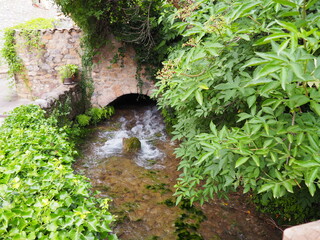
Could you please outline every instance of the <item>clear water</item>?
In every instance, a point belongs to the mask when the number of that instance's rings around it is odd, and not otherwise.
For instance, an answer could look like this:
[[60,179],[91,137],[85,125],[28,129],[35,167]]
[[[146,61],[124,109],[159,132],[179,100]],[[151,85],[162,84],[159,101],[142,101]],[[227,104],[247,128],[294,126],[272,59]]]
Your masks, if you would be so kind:
[[[163,160],[166,154],[156,146],[155,143],[164,142],[168,140],[165,131],[165,126],[160,115],[155,106],[151,107],[145,107],[143,109],[131,109],[131,111],[127,112],[125,117],[123,116],[116,116],[112,123],[108,122],[105,125],[111,127],[105,131],[101,131],[97,134],[98,136],[87,149],[86,158],[88,160],[87,165],[90,166],[95,165],[99,160],[97,159],[104,160],[110,157],[115,156],[119,157],[127,155],[123,151],[123,138],[137,137],[141,143],[141,150],[130,156],[137,165],[146,169],[164,169]],[[90,160],[94,159],[94,161]]]
[[[178,239],[175,223],[184,213],[178,206],[167,206],[164,202],[169,201],[175,202],[175,197],[172,196],[175,190],[174,185],[179,175],[177,168],[179,161],[173,153],[176,146],[165,133],[165,126],[162,119],[155,106],[134,106],[123,109],[116,109],[116,114],[111,119],[92,128],[92,133],[87,137],[86,142],[80,148],[82,155],[74,165],[75,171],[85,175],[90,179],[94,190],[100,190],[99,197],[107,197],[112,199],[111,212],[119,217],[114,230],[121,240],[147,240],[156,239],[171,240]],[[280,239],[280,233],[258,215],[254,213],[253,208],[247,205],[248,201],[241,193],[230,195],[230,200],[223,200],[215,199],[201,206],[197,206],[205,215],[207,219],[200,224],[197,234],[206,240],[216,239],[231,240],[241,239],[250,240],[271,240]],[[122,149],[122,138],[135,137],[140,139],[142,146],[141,150],[135,153],[124,153]],[[195,219],[185,219],[189,223],[193,223]]]

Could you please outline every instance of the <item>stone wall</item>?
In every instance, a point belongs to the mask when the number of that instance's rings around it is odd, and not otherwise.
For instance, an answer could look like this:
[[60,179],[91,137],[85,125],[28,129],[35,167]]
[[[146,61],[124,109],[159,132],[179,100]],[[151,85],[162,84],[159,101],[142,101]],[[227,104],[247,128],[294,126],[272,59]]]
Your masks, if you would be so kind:
[[75,118],[76,116],[85,112],[85,105],[82,100],[82,93],[81,89],[79,85],[61,85],[54,90],[49,93],[43,95],[41,99],[37,99],[32,103],[38,105],[43,109],[49,114],[56,110],[65,113],[69,113],[67,117],[71,120]]
[[[39,30],[41,35],[41,50],[27,49],[24,43],[25,41],[18,31],[16,33],[16,39],[19,47],[18,52],[19,57],[23,60],[26,69],[25,75],[21,74],[15,77],[18,95],[23,98],[35,99],[40,98],[62,85],[58,73],[60,66],[67,64],[76,64],[81,66],[81,50],[80,46],[81,30],[74,28],[70,29]],[[132,93],[141,93],[149,96],[154,86],[152,82],[148,82],[141,71],[141,75],[144,83],[142,89],[138,88],[136,79],[137,65],[135,58],[135,52],[133,48],[127,46],[110,35],[107,40],[108,44],[102,49],[100,49],[99,53],[94,59],[94,63],[92,75],[94,83],[94,92],[91,101],[94,106],[105,106],[120,96]]]
[[62,85],[62,83],[58,75],[59,66],[60,67],[65,64],[74,64],[81,65],[80,50],[80,38],[81,34],[79,29],[62,29],[60,30],[57,29],[53,30],[45,30],[41,31],[41,49],[31,49],[25,46],[25,39],[21,36],[19,31],[16,32],[16,38],[19,48],[17,49],[19,57],[22,59],[26,70],[25,75],[21,74],[15,76],[16,82],[17,93],[19,97],[31,99],[42,98],[42,96],[52,91],[56,88]]

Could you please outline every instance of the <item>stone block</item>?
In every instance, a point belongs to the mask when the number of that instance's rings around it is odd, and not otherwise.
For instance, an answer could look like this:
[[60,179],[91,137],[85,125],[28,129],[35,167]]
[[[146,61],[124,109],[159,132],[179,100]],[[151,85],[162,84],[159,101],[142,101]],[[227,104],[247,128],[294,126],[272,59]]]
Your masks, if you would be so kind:
[[50,40],[54,37],[53,36],[51,33],[48,32],[46,33],[42,36],[43,41],[44,40]]
[[320,220],[318,221],[316,221],[300,225],[299,225],[285,229],[284,233],[283,234],[283,240],[320,240]]
[[111,87],[114,92],[117,98],[118,97],[123,95],[123,93],[121,85],[115,85]]
[[66,54],[64,57],[64,59],[77,59],[77,57],[75,56],[70,54]]

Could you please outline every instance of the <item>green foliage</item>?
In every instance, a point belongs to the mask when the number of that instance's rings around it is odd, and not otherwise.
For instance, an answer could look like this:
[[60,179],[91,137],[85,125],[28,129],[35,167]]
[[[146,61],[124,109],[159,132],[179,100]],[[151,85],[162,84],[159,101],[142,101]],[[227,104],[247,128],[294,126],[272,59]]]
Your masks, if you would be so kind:
[[1,54],[2,56],[6,61],[9,67],[8,75],[12,77],[15,73],[17,73],[21,72],[24,68],[22,61],[17,55],[17,53],[15,47],[15,42],[14,37],[15,31],[11,29],[6,29],[4,33],[4,38],[3,36],[4,43],[3,47],[1,50]]
[[36,30],[41,29],[45,29],[53,27],[54,19],[49,19],[37,18],[17,25],[4,30],[4,35],[3,39],[5,44],[1,50],[1,56],[5,59],[9,66],[9,76],[13,76],[15,74],[20,73],[24,70],[24,66],[22,60],[18,56],[16,50],[15,34],[15,30],[21,30],[20,34],[25,40],[25,46],[30,48],[28,50],[40,50],[41,48],[40,32]]
[[107,0],[101,1],[102,0],[86,1],[58,0],[54,1],[60,6],[62,11],[67,15],[69,15],[84,32],[88,39],[90,47],[97,49],[102,46],[106,44],[106,37],[110,32],[111,29],[115,29],[122,25],[130,25],[131,17],[133,12],[137,10],[141,6],[144,1],[138,0],[120,0],[115,2],[111,0]]
[[73,64],[68,64],[61,66],[59,70],[60,77],[63,82],[63,79],[67,78],[71,78],[76,76],[77,75],[79,71],[79,67],[77,65]]
[[305,187],[301,189],[295,189],[293,193],[289,193],[282,197],[275,199],[267,198],[266,196],[256,195],[253,199],[257,206],[259,211],[266,213],[272,216],[272,218],[277,220],[278,223],[282,225],[287,224],[291,225],[296,224],[318,220],[320,217],[320,212],[318,211],[320,202],[320,196],[319,192],[316,192],[315,196],[311,197],[307,188]]
[[193,240],[202,240],[203,238],[200,234],[196,233],[199,228],[201,223],[205,220],[206,220],[206,217],[203,212],[192,205],[189,204],[191,203],[187,200],[183,200],[179,206],[182,211],[183,209],[183,213],[180,216],[175,222],[176,231],[177,237],[178,240],[188,239]]
[[[82,40],[82,45],[84,52],[82,61],[83,65],[82,69],[85,74],[81,77],[86,79],[82,83],[87,90],[83,92],[90,98],[93,90],[93,86],[91,82],[90,70],[92,65],[92,57],[99,52],[99,49],[108,43],[107,40],[111,32],[120,40],[134,47],[136,51],[136,59],[138,63],[136,79],[137,77],[138,87],[141,89],[142,82],[141,77],[142,64],[149,67],[146,68],[148,74],[145,74],[152,79],[155,73],[160,66],[162,61],[167,54],[170,43],[176,35],[169,29],[165,27],[166,19],[159,19],[161,10],[174,8],[169,4],[161,4],[165,1],[137,0],[117,0],[119,1],[107,0],[80,1],[66,0],[55,0],[65,14],[70,16],[84,32]],[[121,66],[123,66],[123,60],[124,53],[121,47],[110,63],[115,63],[121,60]]]
[[222,195],[227,191],[235,190],[239,185],[244,186],[244,192],[252,191],[277,198],[292,192],[296,186],[306,185],[312,197],[320,186],[320,157],[320,94],[319,85],[320,77],[319,52],[320,32],[319,1],[275,1],[269,0],[247,1],[217,1],[201,0],[177,10],[167,18],[170,22],[172,30],[178,32],[181,37],[181,44],[173,49],[158,76],[157,91],[154,95],[158,100],[160,109],[173,108],[177,122],[174,126],[174,138],[183,141],[175,154],[182,159],[179,169],[183,170],[176,186],[179,201],[183,197],[203,202],[215,194]]
[[48,29],[53,27],[54,25],[54,21],[56,21],[56,19],[48,18],[49,19],[43,18],[36,18],[14,26],[15,27],[11,27],[11,29],[16,29],[33,30]]
[[81,114],[77,116],[76,119],[79,125],[83,127],[86,126],[88,126],[90,123],[91,117],[84,114]]
[[107,106],[109,107],[100,108],[94,107],[90,109],[84,114],[78,115],[77,118],[77,122],[78,122],[80,126],[86,126],[92,124],[96,124],[101,121],[107,119],[108,119],[113,115],[115,111],[113,106]]
[[96,199],[89,190],[91,186],[85,176],[75,175],[71,166],[75,152],[73,143],[69,142],[66,127],[58,127],[56,118],[45,118],[45,112],[37,106],[30,105],[20,107],[15,109],[0,128],[0,164],[1,168],[0,185],[0,239],[111,239],[117,239],[111,233],[109,225],[114,219],[108,211],[108,199]]
[[172,109],[169,107],[164,107],[166,108],[162,108],[161,113],[163,117],[166,124],[166,130],[169,134],[170,133],[173,131],[173,127],[176,123],[177,125],[177,119],[173,109]]

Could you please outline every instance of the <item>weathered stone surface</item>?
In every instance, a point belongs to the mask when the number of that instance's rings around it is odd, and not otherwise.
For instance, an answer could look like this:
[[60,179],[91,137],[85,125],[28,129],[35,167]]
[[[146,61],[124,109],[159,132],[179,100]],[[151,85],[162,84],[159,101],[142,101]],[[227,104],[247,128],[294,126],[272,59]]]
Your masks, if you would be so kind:
[[139,139],[135,137],[130,137],[132,138],[123,138],[123,151],[126,153],[132,153],[136,152],[141,149],[141,143]]
[[320,220],[318,221],[316,221],[300,225],[299,225],[285,229],[284,233],[283,234],[283,240],[320,240]]
[[33,103],[37,105],[38,105],[49,113],[53,110],[61,108],[65,104],[70,108],[70,112],[68,117],[71,119],[75,118],[77,115],[82,113],[85,111],[84,106],[84,105],[81,101],[82,98],[82,94],[80,86],[76,85],[61,85],[50,92],[42,95],[40,99],[35,100]]
[[[24,39],[16,33],[19,48],[17,50],[19,56],[28,68],[25,75],[17,75],[16,80],[17,92],[20,97],[27,97],[31,99],[39,98],[44,94],[53,91],[62,85],[58,72],[61,66],[67,64],[75,64],[81,67],[81,54],[80,41],[81,31],[78,29],[56,29],[52,30],[45,30],[41,31],[41,36],[43,47],[40,52],[27,51],[23,46]],[[136,74],[137,68],[137,64],[135,60],[135,52],[133,48],[129,47],[115,39],[111,34],[109,37],[109,44],[99,51],[101,53],[93,58],[94,63],[92,75],[95,87],[91,101],[94,106],[103,106],[107,105],[118,97],[122,95],[133,93],[140,93],[140,89],[137,86]],[[146,80],[142,71],[140,74],[144,83],[141,89],[143,94],[150,95],[151,91],[154,87],[153,83]],[[124,57],[118,57],[118,62],[113,62],[116,55],[119,55],[119,48],[125,49],[124,53]],[[29,87],[25,87],[26,83]]]

